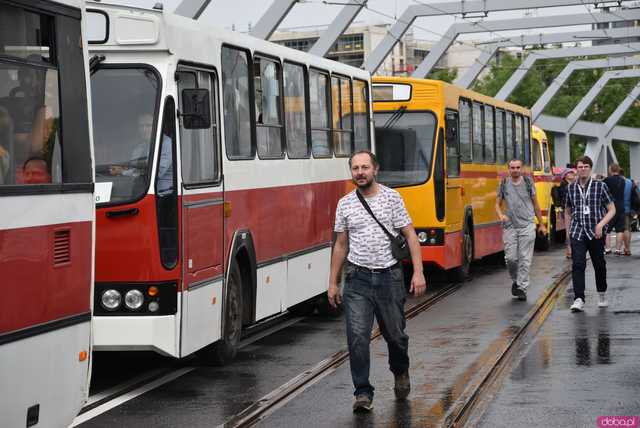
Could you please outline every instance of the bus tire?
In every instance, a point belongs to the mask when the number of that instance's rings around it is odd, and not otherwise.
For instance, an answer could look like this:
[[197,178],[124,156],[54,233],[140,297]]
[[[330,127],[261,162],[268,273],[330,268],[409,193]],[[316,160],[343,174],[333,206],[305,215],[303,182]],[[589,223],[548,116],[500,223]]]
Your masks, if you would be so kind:
[[455,282],[463,282],[470,279],[471,265],[473,258],[473,240],[470,223],[467,219],[464,224],[462,242],[462,262],[460,266],[452,270],[453,276]]
[[214,365],[225,365],[234,359],[237,354],[239,344],[242,330],[242,312],[243,304],[242,281],[242,275],[237,263],[233,263],[229,275],[227,285],[227,294],[224,307],[225,311],[224,315],[225,319],[223,332],[220,340],[206,347],[200,351],[200,356],[206,361]]

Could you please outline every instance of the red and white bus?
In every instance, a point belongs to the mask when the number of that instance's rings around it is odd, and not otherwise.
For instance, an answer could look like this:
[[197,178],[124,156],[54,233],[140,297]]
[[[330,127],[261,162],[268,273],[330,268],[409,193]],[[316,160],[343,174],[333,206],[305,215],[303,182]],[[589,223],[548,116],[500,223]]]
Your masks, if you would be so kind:
[[0,427],[63,426],[70,424],[87,398],[90,371],[94,214],[92,151],[88,104],[86,50],[82,35],[84,7],[81,1],[73,0],[40,1],[0,0],[0,325]]
[[370,149],[372,138],[369,73],[361,70],[238,33],[217,29],[161,11],[95,3],[86,6],[101,28],[94,28],[89,53],[95,66],[91,76],[96,164],[97,224],[94,329],[96,350],[150,350],[180,358],[199,350],[214,361],[223,362],[234,356],[242,328],[273,316],[325,293],[328,276],[335,205],[351,186],[347,157],[356,149]]

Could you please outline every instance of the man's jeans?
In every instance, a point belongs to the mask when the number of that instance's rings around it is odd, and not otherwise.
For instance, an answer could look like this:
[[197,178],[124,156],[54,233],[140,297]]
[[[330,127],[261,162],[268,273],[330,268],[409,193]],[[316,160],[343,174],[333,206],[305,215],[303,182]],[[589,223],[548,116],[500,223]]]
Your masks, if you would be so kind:
[[585,297],[584,293],[585,285],[586,253],[589,252],[595,273],[596,287],[598,292],[606,292],[607,288],[606,275],[606,263],[604,255],[605,241],[604,235],[602,238],[590,240],[586,239],[581,240],[571,239],[572,255],[572,278],[574,293],[574,298],[580,298],[585,302]]
[[354,395],[366,394],[373,398],[374,387],[369,383],[370,361],[370,340],[374,316],[376,317],[380,330],[388,345],[390,370],[397,375],[407,372],[409,367],[408,346],[408,336],[404,332],[406,323],[404,308],[406,297],[403,272],[400,266],[389,271],[380,273],[373,273],[358,269],[349,263],[346,267],[346,277],[343,297],[346,316],[347,337],[350,356],[350,363],[352,378],[355,389]]
[[533,223],[523,228],[517,228],[511,227],[503,229],[503,237],[505,257],[506,263],[512,282],[516,282],[519,287],[526,290],[530,281],[530,268],[532,261],[536,237],[536,225]]

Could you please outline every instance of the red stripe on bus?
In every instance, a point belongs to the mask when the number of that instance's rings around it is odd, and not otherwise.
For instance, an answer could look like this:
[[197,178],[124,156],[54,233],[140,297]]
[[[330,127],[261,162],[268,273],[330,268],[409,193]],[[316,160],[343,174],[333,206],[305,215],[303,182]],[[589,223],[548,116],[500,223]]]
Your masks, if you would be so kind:
[[[331,241],[336,206],[339,199],[354,187],[349,179],[330,182],[224,192],[224,199],[231,216],[225,218],[224,245],[224,258],[229,253],[234,233],[238,230],[248,230],[252,234],[258,263],[271,260],[298,251]],[[155,204],[155,196],[149,195],[134,204],[96,210],[96,282],[119,282],[180,281],[181,263],[169,272],[160,263]],[[181,243],[180,248],[181,258],[183,249],[191,260],[192,268],[187,263],[187,285],[223,273],[218,246],[213,240],[221,225],[203,213],[219,218],[223,209],[223,204],[203,204],[192,209],[185,206],[180,212],[181,220],[188,229],[180,230]],[[184,196],[184,204],[216,199],[222,196],[220,191],[195,195]],[[138,215],[122,217],[107,217],[106,212],[124,210],[138,207]],[[188,236],[191,242],[182,242],[182,237]],[[198,253],[205,258],[189,257]]]
[[[91,288],[92,230],[91,222],[76,222],[71,223],[4,230],[0,230],[0,275],[3,285],[3,294],[0,300],[0,334],[26,328],[71,316],[88,312],[91,306],[90,297]],[[55,232],[60,232],[57,242]],[[69,241],[65,243],[67,230]]]

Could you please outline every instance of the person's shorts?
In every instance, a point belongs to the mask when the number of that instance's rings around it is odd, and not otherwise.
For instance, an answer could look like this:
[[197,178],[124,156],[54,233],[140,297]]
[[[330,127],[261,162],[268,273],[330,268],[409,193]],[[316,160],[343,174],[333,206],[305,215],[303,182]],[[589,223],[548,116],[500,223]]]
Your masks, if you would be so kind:
[[611,226],[616,233],[620,233],[624,232],[629,229],[630,221],[629,215],[628,215],[623,212],[621,213],[616,213],[616,214],[611,223]]

